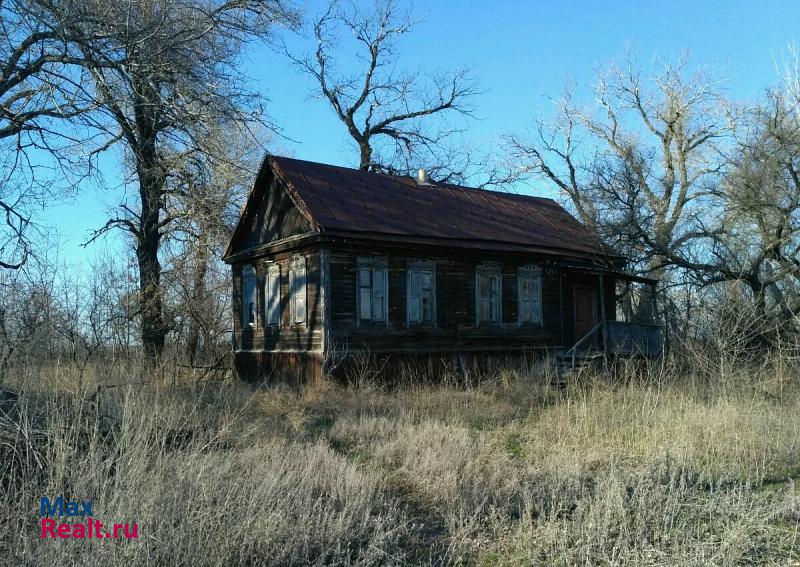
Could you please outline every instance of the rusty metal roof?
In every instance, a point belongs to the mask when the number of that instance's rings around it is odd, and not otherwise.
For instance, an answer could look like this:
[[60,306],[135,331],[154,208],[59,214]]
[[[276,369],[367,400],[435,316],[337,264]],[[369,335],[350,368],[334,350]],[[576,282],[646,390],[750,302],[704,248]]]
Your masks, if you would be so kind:
[[320,232],[363,234],[371,238],[408,239],[416,241],[431,239],[445,245],[454,243],[469,244],[479,248],[510,249],[530,248],[557,253],[620,258],[615,252],[601,245],[597,239],[562,207],[552,199],[443,184],[420,185],[416,179],[369,172],[272,155],[270,159],[275,173],[285,181],[298,204]]

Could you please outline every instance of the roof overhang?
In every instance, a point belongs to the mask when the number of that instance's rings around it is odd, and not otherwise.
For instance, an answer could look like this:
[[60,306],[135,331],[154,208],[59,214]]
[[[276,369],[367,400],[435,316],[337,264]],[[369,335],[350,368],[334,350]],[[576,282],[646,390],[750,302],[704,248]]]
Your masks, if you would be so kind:
[[654,285],[658,283],[659,279],[650,278],[627,273],[622,271],[596,266],[589,267],[567,263],[558,264],[563,268],[567,268],[582,273],[596,275],[609,275],[613,276],[617,279],[650,285]]
[[[578,270],[589,270],[620,273],[612,268],[604,267],[609,265],[619,268],[625,264],[625,258],[618,255],[594,253],[571,249],[495,241],[436,238],[335,230],[321,233],[311,232],[249,248],[223,256],[223,261],[229,264],[325,242],[331,243],[356,244],[364,243],[403,247],[412,246],[423,248],[452,249],[463,251],[474,251],[519,254],[532,254],[566,259],[560,265]],[[589,262],[591,264],[569,264],[569,260]]]
[[335,230],[326,230],[321,234],[327,239],[361,241],[367,242],[429,246],[440,248],[453,248],[514,253],[530,253],[555,256],[561,256],[609,262],[615,264],[623,264],[627,261],[624,256],[609,253],[550,246],[540,246],[523,243],[508,242],[495,240],[459,239],[370,232]]
[[244,249],[234,253],[224,255],[222,259],[226,264],[234,264],[244,260],[265,256],[271,254],[288,251],[318,243],[321,239],[321,234],[314,232],[307,233],[278,240],[261,245]]

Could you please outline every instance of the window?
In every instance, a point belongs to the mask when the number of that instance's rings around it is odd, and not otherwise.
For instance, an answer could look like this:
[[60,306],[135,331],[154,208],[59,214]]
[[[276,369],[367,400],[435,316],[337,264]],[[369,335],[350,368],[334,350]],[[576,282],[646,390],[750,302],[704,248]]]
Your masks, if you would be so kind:
[[280,265],[272,263],[268,265],[265,283],[265,292],[266,314],[265,320],[267,326],[280,326]]
[[519,315],[518,320],[520,325],[527,324],[542,324],[541,277],[541,272],[540,268],[533,266],[525,266],[518,269],[518,311]]
[[435,266],[434,262],[418,261],[409,261],[407,269],[407,321],[409,325],[418,324],[435,325],[436,319],[435,284]]
[[485,264],[480,266],[476,270],[476,317],[478,325],[497,324],[501,323],[501,296],[502,292],[501,285],[501,272],[499,264]]
[[292,259],[290,273],[290,299],[291,319],[292,323],[301,324],[306,322],[306,268],[305,257],[300,256]]
[[257,323],[257,275],[254,266],[247,265],[242,268],[242,327],[255,327]]
[[358,287],[357,304],[360,322],[368,322],[387,323],[387,286],[388,276],[387,263],[385,259],[378,259],[358,258]]

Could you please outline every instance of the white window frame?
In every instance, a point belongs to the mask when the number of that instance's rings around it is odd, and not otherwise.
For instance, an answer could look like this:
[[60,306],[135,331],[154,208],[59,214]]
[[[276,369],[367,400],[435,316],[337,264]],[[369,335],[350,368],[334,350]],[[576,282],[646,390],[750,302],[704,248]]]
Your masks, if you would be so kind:
[[241,324],[242,328],[256,328],[258,324],[258,276],[257,271],[254,266],[249,264],[242,267],[241,276]]
[[265,327],[280,327],[281,317],[281,272],[280,265],[276,263],[268,263],[266,270],[264,284],[265,312],[264,317]]
[[292,324],[299,325],[307,323],[307,271],[306,258],[303,256],[296,256],[291,259],[290,266],[290,300],[291,320]]
[[[502,324],[502,269],[500,263],[485,263],[476,267],[475,274],[475,322],[476,326],[496,326]],[[489,297],[486,299],[489,303],[489,320],[481,320],[481,305],[484,300],[481,296],[480,291],[480,282],[483,277],[489,278],[488,288],[490,292]],[[491,290],[491,281],[494,279],[497,292],[494,302],[492,301]]]
[[[388,276],[388,260],[383,257],[358,257],[356,268],[356,312],[358,325],[383,325],[388,326],[389,281]],[[367,318],[363,312],[362,303],[362,296],[365,292],[369,294],[370,313]],[[383,278],[382,298],[381,291],[375,284],[377,275]],[[369,280],[369,285],[364,285],[364,274],[368,274]],[[382,303],[377,309],[375,303]]]
[[[406,278],[406,322],[407,326],[417,325],[424,326],[431,326],[435,327],[437,323],[436,276],[436,265],[434,261],[418,260],[411,260],[407,263]],[[430,289],[431,315],[428,319],[424,318],[423,310],[424,300],[424,291],[422,287],[422,274],[430,274]],[[420,287],[419,292],[415,293],[414,286],[414,274],[417,274],[417,280]]]
[[[532,265],[518,267],[517,276],[518,318],[518,325],[536,325],[541,326],[543,322],[542,290],[541,267]],[[530,282],[528,287],[529,293],[528,297],[524,297],[523,290],[523,282],[526,280]]]

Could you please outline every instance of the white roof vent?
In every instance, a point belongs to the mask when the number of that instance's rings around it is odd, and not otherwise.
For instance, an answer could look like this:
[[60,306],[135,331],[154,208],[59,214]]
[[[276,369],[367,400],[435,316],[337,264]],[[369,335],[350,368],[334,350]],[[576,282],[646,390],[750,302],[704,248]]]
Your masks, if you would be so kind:
[[429,184],[427,173],[425,169],[420,168],[418,171],[418,184],[423,185],[429,185],[430,183]]

